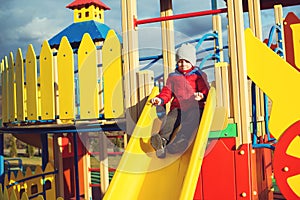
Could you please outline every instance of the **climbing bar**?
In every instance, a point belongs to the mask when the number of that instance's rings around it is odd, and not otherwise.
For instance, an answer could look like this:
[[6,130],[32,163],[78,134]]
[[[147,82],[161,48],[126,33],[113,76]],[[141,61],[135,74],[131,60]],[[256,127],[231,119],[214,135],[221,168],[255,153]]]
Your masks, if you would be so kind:
[[187,18],[202,16],[216,14],[227,12],[227,8],[223,8],[221,9],[211,10],[207,10],[203,11],[195,12],[180,14],[169,16],[160,17],[147,19],[137,20],[135,17],[134,22],[135,27],[142,24],[154,23],[163,21],[172,20]]

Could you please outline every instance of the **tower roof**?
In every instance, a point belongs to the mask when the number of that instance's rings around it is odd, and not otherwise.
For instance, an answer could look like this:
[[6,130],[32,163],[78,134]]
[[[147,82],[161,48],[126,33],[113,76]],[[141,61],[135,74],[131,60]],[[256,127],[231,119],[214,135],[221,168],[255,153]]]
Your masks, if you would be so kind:
[[80,8],[91,5],[93,5],[103,8],[105,10],[109,10],[111,9],[100,0],[74,0],[73,2],[66,6],[66,7],[71,9],[73,10],[77,8],[77,9]]
[[[110,29],[111,28],[106,25],[92,20],[84,22],[74,23],[69,26],[53,37],[48,41],[51,48],[55,47],[56,48],[58,47],[63,36],[67,37],[70,43],[73,48],[77,48],[84,34],[85,33],[89,33],[93,41],[101,41],[105,40],[107,34]],[[118,36],[121,42],[123,40],[122,39],[120,35],[118,35]]]

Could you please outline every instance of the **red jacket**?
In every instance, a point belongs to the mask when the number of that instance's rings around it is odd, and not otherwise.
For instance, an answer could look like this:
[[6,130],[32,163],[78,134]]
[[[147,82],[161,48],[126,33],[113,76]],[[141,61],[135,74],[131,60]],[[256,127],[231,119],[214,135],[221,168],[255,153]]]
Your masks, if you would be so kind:
[[[169,74],[166,84],[162,89],[160,94],[156,96],[162,99],[162,105],[166,104],[173,98],[170,109],[179,108],[182,110],[187,110],[193,107],[198,107],[203,109],[206,98],[208,94],[209,89],[209,85],[207,81],[207,75],[202,71],[198,68],[194,68],[193,70],[185,74],[182,73],[176,69],[175,72]],[[196,101],[194,95],[195,92],[199,92],[203,93],[205,97],[200,101]]]

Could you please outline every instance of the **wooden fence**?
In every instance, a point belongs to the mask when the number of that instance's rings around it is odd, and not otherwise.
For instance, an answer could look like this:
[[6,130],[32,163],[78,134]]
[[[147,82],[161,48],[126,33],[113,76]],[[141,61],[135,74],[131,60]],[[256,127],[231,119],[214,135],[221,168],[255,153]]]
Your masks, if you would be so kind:
[[[33,173],[28,166],[24,174],[20,170],[16,174],[12,172],[9,177],[6,173],[4,184],[4,191],[1,184],[0,191],[0,200],[4,199],[5,200],[22,200],[33,199],[37,200],[48,199],[56,199],[56,182],[55,177],[56,172],[52,165],[53,164],[48,163],[44,171],[38,165]],[[61,197],[57,199],[62,199]]]
[[[47,41],[43,43],[39,56],[37,56],[32,45],[29,44],[25,59],[23,59],[22,49],[18,49],[15,60],[12,52],[1,61],[3,109],[2,113],[3,119],[3,123],[18,124],[26,123],[47,122],[68,123],[77,119],[81,120],[98,119],[112,119],[124,117],[125,110],[124,105],[125,100],[123,82],[124,70],[122,65],[121,46],[119,39],[114,31],[110,30],[104,42],[98,42],[96,46],[87,32],[83,37],[78,50],[73,50],[66,36],[62,38],[58,51],[51,49]],[[146,71],[137,76],[142,84],[145,84],[146,76],[153,83],[153,72]],[[146,92],[139,91],[143,98]],[[146,90],[149,91],[149,84],[146,84]]]

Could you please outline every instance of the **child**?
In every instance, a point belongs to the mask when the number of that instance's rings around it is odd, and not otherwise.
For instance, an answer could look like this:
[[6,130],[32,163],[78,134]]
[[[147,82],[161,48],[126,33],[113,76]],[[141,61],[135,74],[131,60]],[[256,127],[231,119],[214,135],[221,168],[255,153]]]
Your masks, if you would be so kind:
[[[184,44],[176,51],[176,57],[177,67],[174,72],[169,74],[166,84],[162,89],[159,95],[149,101],[154,105],[164,105],[172,99],[171,104],[170,111],[167,115],[159,133],[152,136],[151,135],[150,142],[156,152],[157,157],[162,158],[166,157],[166,147],[169,153],[177,153],[185,151],[195,134],[194,134],[199,125],[205,102],[209,89],[209,85],[207,81],[207,75],[198,68],[195,67],[196,63],[196,50],[192,44]],[[170,141],[173,133],[176,128],[180,128],[172,142]]]

